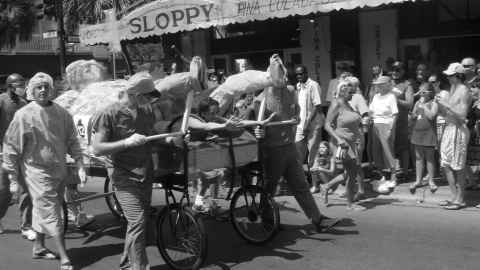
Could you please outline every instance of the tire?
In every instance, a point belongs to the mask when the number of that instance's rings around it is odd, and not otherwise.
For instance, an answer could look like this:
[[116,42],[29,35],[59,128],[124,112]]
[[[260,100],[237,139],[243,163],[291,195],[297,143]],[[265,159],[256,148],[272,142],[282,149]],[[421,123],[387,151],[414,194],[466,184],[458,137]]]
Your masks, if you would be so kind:
[[278,231],[280,221],[279,210],[277,205],[272,198],[261,187],[253,185],[249,185],[239,189],[233,196],[230,206],[230,219],[235,230],[243,239],[252,244],[258,245],[266,243],[273,238]]
[[[117,199],[115,194],[113,194],[110,196],[105,197],[105,200],[108,207],[112,214],[118,219],[123,219],[125,218],[123,212],[123,211]],[[110,180],[108,176],[105,178],[104,187],[104,193],[108,193],[114,190]]]
[[177,204],[165,206],[158,216],[156,224],[157,232],[157,246],[160,253],[167,265],[176,270],[199,269],[207,257],[207,237],[203,223],[198,217],[197,219],[191,210]]

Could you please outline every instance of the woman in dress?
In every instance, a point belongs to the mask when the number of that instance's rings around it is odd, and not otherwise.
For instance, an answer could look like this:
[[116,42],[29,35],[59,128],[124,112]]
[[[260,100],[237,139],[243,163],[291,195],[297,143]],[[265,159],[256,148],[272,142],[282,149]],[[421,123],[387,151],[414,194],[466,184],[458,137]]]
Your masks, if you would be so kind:
[[353,205],[354,190],[356,177],[360,169],[360,159],[358,151],[361,133],[360,130],[361,120],[361,116],[350,106],[349,102],[356,91],[348,81],[341,81],[338,86],[337,91],[337,97],[332,103],[328,112],[325,125],[325,129],[331,137],[332,148],[336,152],[338,147],[341,147],[340,154],[336,157],[342,159],[345,172],[346,184],[347,206],[348,210],[363,210],[364,208],[358,205]]

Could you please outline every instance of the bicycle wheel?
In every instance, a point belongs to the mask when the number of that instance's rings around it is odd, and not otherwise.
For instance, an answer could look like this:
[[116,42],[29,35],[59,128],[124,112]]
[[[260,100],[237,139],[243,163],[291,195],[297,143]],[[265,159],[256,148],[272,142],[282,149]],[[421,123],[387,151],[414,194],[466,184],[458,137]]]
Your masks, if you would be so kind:
[[198,269],[200,268],[207,256],[207,237],[202,220],[197,218],[190,210],[177,204],[166,206],[158,216],[156,225],[157,227],[157,246],[161,255],[167,264],[172,268],[177,270]]
[[262,244],[273,238],[276,233],[277,233],[280,221],[278,207],[272,198],[261,187],[253,185],[249,185],[239,189],[233,196],[230,206],[230,217],[234,228],[241,237],[248,242],[254,244]]
[[[124,216],[123,211],[114,193],[112,195],[105,197],[105,200],[109,209],[116,218],[120,219],[124,219]],[[111,182],[108,176],[107,176],[104,183],[104,193],[108,193],[115,190],[114,189],[112,184],[112,180]]]

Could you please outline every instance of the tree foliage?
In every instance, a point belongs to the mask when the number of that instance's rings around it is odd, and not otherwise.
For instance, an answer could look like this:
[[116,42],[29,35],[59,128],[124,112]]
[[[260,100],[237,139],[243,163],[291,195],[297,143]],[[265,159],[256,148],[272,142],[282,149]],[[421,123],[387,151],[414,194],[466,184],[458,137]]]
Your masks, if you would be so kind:
[[17,40],[23,41],[27,41],[31,39],[35,24],[34,4],[32,0],[0,0],[0,48],[13,48],[16,44]]

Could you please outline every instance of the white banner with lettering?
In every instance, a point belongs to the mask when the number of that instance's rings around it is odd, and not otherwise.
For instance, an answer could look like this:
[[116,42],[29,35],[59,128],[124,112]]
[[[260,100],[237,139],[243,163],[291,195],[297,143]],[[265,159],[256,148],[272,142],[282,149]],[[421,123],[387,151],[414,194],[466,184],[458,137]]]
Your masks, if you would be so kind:
[[[182,31],[189,31],[200,28],[208,28],[214,26],[235,23],[242,23],[254,20],[265,20],[271,18],[281,18],[293,15],[304,15],[317,12],[328,12],[341,9],[350,9],[367,6],[372,7],[390,3],[413,2],[419,0],[157,0],[157,1],[146,4],[129,13],[117,22],[118,36],[121,40],[126,40]],[[111,23],[92,25],[81,25],[80,30],[80,42],[87,45],[110,42],[114,39]]]

